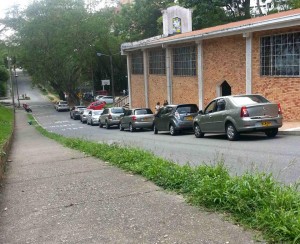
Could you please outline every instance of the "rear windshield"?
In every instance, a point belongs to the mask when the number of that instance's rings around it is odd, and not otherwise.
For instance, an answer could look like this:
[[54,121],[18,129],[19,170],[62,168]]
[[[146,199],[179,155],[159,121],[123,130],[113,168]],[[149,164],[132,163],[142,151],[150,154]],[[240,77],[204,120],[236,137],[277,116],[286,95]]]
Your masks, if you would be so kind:
[[247,96],[240,96],[232,97],[233,102],[237,105],[239,106],[255,104],[264,103],[268,103],[269,101],[263,97],[259,95],[251,95]]
[[124,113],[124,112],[123,108],[112,108],[111,111],[113,113]]
[[67,102],[65,101],[61,101],[60,104],[67,105]]
[[198,112],[198,108],[197,105],[183,105],[185,106],[181,106],[177,108],[177,112],[180,114],[192,113],[196,113]]
[[140,110],[135,110],[135,115],[152,114],[153,114],[151,110],[149,109],[138,109]]
[[100,111],[94,111],[94,115],[99,115],[104,111],[98,110]]

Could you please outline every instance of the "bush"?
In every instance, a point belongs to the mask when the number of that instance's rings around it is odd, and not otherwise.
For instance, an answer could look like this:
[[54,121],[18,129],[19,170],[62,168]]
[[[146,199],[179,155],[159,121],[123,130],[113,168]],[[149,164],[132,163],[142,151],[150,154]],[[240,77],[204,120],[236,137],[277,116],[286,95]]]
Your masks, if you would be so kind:
[[6,96],[6,86],[5,82],[1,81],[0,82],[0,97],[2,97]]
[[8,70],[4,67],[1,67],[0,65],[0,79],[1,83],[2,81],[6,82],[9,78],[9,74]]

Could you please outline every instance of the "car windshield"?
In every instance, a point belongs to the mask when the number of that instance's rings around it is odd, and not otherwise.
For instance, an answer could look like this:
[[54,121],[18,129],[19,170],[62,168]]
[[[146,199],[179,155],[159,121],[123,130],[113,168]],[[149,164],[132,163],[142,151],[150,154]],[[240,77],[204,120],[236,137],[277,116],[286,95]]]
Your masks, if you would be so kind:
[[61,101],[60,104],[65,105],[67,105],[67,102],[65,101]]
[[111,111],[113,113],[124,113],[124,112],[123,108],[112,108]]
[[177,112],[180,114],[193,113],[197,113],[198,111],[198,107],[195,105],[183,105],[185,106],[180,106],[177,108]]
[[153,114],[151,110],[149,109],[138,109],[140,110],[135,110],[135,115],[152,114]]
[[95,114],[93,115],[99,115],[104,111],[98,110],[100,111],[96,111],[92,112]]
[[269,101],[263,97],[259,95],[251,95],[247,96],[238,96],[232,97],[233,102],[237,105],[239,106],[248,105],[263,103],[268,103]]

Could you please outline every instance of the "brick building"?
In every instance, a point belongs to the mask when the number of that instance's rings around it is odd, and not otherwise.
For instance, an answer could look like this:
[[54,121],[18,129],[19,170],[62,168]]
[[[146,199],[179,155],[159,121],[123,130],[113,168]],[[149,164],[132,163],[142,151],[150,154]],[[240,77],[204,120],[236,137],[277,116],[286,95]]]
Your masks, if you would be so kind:
[[[156,102],[163,102],[166,98],[169,103],[197,103],[201,109],[205,107],[209,101],[217,96],[235,94],[261,94],[271,101],[280,103],[282,108],[285,121],[300,121],[300,8],[270,15],[227,24],[195,31],[175,31],[180,34],[163,33],[164,35],[136,42],[122,44],[121,48],[123,54],[127,55],[129,99],[131,107],[149,107],[154,109]],[[179,22],[184,21],[184,18],[174,18],[174,13],[171,20]]]

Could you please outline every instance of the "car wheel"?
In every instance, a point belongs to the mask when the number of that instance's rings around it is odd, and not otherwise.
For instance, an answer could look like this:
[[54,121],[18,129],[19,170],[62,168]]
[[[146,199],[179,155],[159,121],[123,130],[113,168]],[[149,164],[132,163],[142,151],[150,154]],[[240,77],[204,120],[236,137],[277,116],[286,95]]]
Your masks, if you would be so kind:
[[121,123],[119,125],[119,129],[120,131],[124,131],[124,129]]
[[92,127],[94,125],[92,119],[90,124],[91,124]]
[[176,131],[174,125],[170,125],[169,129],[170,135],[174,136],[175,134],[176,136]]
[[226,127],[226,133],[228,140],[233,141],[238,140],[239,138],[239,134],[236,129],[232,123],[229,123]]
[[158,134],[158,130],[156,126],[155,125],[154,123],[153,128],[154,134]]
[[204,134],[201,130],[200,126],[197,124],[195,124],[194,129],[194,133],[196,138],[203,138],[204,136]]
[[134,132],[135,130],[135,129],[131,123],[129,125],[129,130],[130,132]]
[[266,136],[270,138],[274,138],[277,134],[278,132],[278,128],[274,128],[276,129],[272,129],[265,131]]
[[103,125],[99,119],[99,128],[103,128]]
[[109,129],[110,127],[108,123],[108,121],[106,121],[106,129]]
[[70,112],[70,118],[73,119],[72,115],[71,114]]

